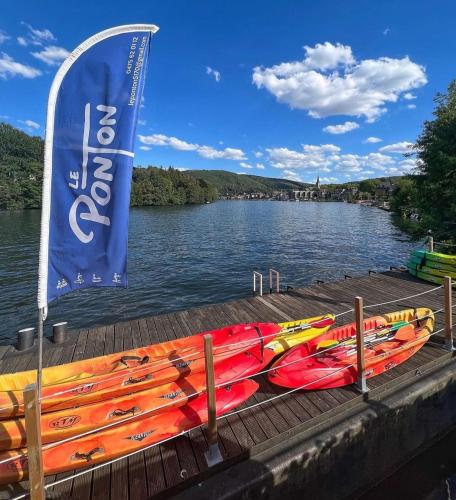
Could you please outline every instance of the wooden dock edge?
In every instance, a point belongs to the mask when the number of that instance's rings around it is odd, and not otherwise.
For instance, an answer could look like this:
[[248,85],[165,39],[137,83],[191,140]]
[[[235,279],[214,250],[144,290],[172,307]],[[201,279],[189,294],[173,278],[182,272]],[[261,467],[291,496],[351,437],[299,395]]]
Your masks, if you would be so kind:
[[443,357],[429,362],[417,371],[413,370],[382,386],[371,390],[367,395],[360,395],[356,402],[352,401],[290,430],[252,448],[236,463],[224,463],[198,476],[196,480],[183,483],[176,488],[166,491],[166,498],[185,500],[196,498],[200,500],[249,498],[276,499],[291,498],[302,493],[307,498],[331,499],[354,498],[392,473],[423,449],[430,446],[456,424],[456,356],[451,352]]

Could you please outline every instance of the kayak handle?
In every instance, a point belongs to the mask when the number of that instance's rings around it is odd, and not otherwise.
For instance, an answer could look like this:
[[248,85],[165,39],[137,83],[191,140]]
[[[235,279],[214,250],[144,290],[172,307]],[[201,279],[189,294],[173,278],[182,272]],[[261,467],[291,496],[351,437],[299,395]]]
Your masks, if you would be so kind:
[[98,447],[93,449],[87,453],[84,453],[76,452],[73,457],[75,459],[85,459],[87,463],[88,462],[92,461],[92,455],[99,453],[104,452],[104,449]]
[[121,357],[119,361],[126,366],[128,366],[127,360],[128,361],[138,361],[138,365],[142,365],[148,362],[150,358],[147,355],[141,358],[142,357],[130,355],[126,355]]
[[142,377],[136,378],[131,377],[124,382],[124,385],[127,385],[139,383],[152,378],[152,374],[147,374]]
[[140,411],[140,408],[136,406],[134,406],[131,408],[126,410],[118,409],[115,410],[109,414],[108,418],[111,418],[115,417],[124,416],[131,413],[133,416],[136,412]]

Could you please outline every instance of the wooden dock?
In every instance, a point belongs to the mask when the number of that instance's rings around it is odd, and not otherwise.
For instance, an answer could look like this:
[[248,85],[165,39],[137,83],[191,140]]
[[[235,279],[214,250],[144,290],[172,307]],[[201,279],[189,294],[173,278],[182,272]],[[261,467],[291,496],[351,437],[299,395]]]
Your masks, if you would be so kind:
[[[263,321],[280,322],[330,312],[337,314],[352,308],[355,295],[363,296],[365,306],[395,300],[436,288],[432,285],[413,278],[403,271],[388,272],[290,290],[286,293],[249,298],[173,313],[160,315],[72,333],[65,344],[55,345],[46,340],[44,352],[44,366],[56,365],[177,338],[239,322]],[[68,477],[72,478],[48,490],[48,498],[95,499],[140,499],[169,496],[199,482],[210,475],[204,456],[207,446],[205,429],[202,428],[136,455],[75,478],[72,472],[46,477],[46,484]],[[278,439],[286,440],[293,428],[309,429],[362,399],[362,395],[352,387],[320,391],[300,391],[219,421],[220,448],[225,462],[215,467],[219,470],[244,459]],[[419,376],[428,366],[447,360],[450,354],[441,347],[441,339],[435,336],[409,361],[367,382],[372,392]],[[435,310],[443,308],[443,290],[439,289],[425,295],[366,310],[365,316],[411,307],[428,306]],[[35,352],[19,353],[11,346],[0,347],[0,372],[5,373],[34,368]],[[262,377],[260,389],[246,405],[263,401],[285,390],[270,385]],[[11,498],[27,491],[27,482],[0,489],[0,499]],[[338,319],[338,324],[353,321],[353,314],[348,314]],[[436,315],[436,330],[443,326],[443,313]]]

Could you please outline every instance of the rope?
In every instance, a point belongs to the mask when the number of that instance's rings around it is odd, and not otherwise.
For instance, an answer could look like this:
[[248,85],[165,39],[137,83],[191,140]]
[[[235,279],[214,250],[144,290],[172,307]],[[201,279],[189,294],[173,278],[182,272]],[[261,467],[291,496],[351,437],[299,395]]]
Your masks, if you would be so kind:
[[[88,469],[85,469],[76,473],[71,476],[65,477],[45,485],[44,488],[47,489],[58,485],[67,481],[75,479],[85,474],[90,473],[96,470],[109,465],[130,457],[147,450],[169,441],[192,431],[201,427],[204,424],[201,424],[192,428],[158,442],[130,453],[126,454],[106,462],[99,464]],[[17,496],[10,500],[20,500],[29,496],[28,492]]]
[[443,286],[442,284],[441,286],[432,288],[432,289],[416,294],[409,296],[388,301],[382,303],[367,305],[364,306],[364,309],[372,308],[390,304],[397,302],[404,301],[410,299],[430,293],[440,289],[444,287]]
[[447,243],[441,242],[434,242],[434,245],[446,246],[451,247],[456,247],[456,244]]

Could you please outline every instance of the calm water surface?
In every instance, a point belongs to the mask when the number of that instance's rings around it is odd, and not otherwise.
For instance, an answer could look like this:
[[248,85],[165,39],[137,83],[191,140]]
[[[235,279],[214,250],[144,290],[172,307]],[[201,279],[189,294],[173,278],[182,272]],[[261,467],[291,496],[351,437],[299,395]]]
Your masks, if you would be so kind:
[[[403,264],[412,246],[404,235],[392,225],[389,214],[378,209],[342,203],[296,203],[264,201],[221,201],[213,204],[200,206],[136,208],[131,210],[128,265],[129,269],[129,289],[90,289],[68,295],[51,304],[47,325],[60,321],[69,321],[71,327],[86,327],[233,299],[250,295],[252,271],[256,269],[266,274],[270,267],[280,270],[283,284],[304,285],[319,279],[328,280],[340,278],[345,274],[364,274],[369,269],[384,270],[390,266]],[[0,342],[15,339],[17,329],[34,325],[36,310],[38,243],[40,211],[19,211],[11,213],[0,213],[0,282],[1,290],[0,313]]]

